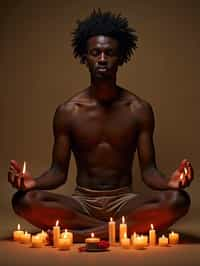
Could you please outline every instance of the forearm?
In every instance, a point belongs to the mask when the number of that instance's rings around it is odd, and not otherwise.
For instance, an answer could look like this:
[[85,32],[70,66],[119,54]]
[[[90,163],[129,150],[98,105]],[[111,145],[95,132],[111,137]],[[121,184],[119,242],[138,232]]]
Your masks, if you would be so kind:
[[168,178],[156,168],[155,167],[151,167],[142,171],[142,177],[145,184],[151,188],[157,190],[165,190],[169,189],[168,182]]
[[34,179],[34,185],[33,189],[41,189],[41,190],[45,189],[49,190],[51,189],[55,189],[61,185],[65,183],[66,179],[66,174],[63,172],[54,167],[51,168],[45,172],[40,176]]

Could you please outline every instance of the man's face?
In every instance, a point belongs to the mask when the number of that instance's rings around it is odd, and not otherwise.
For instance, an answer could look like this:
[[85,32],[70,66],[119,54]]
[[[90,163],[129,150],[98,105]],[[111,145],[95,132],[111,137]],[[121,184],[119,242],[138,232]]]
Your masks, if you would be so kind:
[[119,44],[117,40],[107,36],[95,36],[88,39],[87,46],[86,63],[93,78],[98,79],[110,79],[115,78],[119,63],[120,56],[119,55]]

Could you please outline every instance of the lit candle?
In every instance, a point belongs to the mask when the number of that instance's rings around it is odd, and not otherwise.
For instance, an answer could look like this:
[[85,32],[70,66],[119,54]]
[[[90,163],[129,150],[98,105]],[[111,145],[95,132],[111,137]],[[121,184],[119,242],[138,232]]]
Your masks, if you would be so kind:
[[135,249],[144,249],[146,246],[146,242],[144,237],[142,236],[139,236],[135,237],[133,246],[134,246]]
[[13,239],[16,241],[20,241],[22,236],[24,235],[24,231],[20,230],[20,224],[18,224],[17,228],[18,229],[14,231],[13,234]]
[[115,245],[116,241],[116,234],[115,223],[112,218],[111,216],[109,223],[108,224],[109,229],[108,227],[109,235],[109,241],[110,245]]
[[178,243],[179,241],[179,234],[178,233],[174,233],[173,230],[170,234],[169,232],[169,244],[173,245]]
[[48,239],[47,241],[48,237],[48,233],[42,230],[41,232],[37,234],[42,240],[45,246],[46,245],[48,244]]
[[127,234],[125,233],[124,232],[124,236],[121,240],[121,246],[126,249],[130,248],[130,238],[127,238]]
[[90,238],[86,238],[85,241],[87,250],[88,249],[94,249],[92,248],[96,249],[98,245],[99,241],[100,243],[100,238],[94,237],[94,233],[91,233],[91,237]]
[[24,161],[22,173],[25,174],[26,170],[26,162]]
[[156,245],[156,232],[152,223],[150,226],[151,227],[149,231],[149,245],[154,246]]
[[134,241],[137,236],[136,232],[134,232],[131,236],[131,241],[132,245],[134,245]]
[[27,244],[31,242],[31,234],[26,231],[21,237],[20,243]]
[[72,245],[73,243],[73,233],[68,231],[66,228],[62,234],[61,232],[61,238],[69,238]]
[[69,250],[71,246],[72,243],[70,238],[65,234],[63,237],[58,239],[58,243],[57,246],[59,249],[60,250]]
[[33,236],[32,235],[31,243],[32,241],[32,247],[37,248],[43,247],[44,244],[43,241],[41,237],[37,235]]
[[122,217],[122,223],[120,223],[120,242],[121,244],[121,239],[124,238],[124,234],[126,233],[127,235],[127,224],[125,223],[125,219],[123,215]]
[[145,246],[148,246],[148,236],[146,235],[141,235],[142,240]]
[[168,246],[168,238],[163,235],[161,236],[163,237],[159,237],[158,242],[159,246],[163,247]]
[[57,219],[56,224],[57,225],[53,226],[53,246],[56,247],[57,247],[58,241],[58,240],[60,237],[60,228],[59,224],[58,226],[59,222]]

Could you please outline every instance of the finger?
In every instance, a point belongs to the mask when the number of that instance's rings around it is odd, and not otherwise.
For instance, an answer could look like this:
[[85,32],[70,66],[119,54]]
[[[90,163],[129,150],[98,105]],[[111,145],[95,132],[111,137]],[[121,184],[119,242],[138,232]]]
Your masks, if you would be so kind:
[[13,168],[14,166],[14,168],[17,172],[21,172],[21,168],[19,164],[14,160],[11,160],[10,163]]

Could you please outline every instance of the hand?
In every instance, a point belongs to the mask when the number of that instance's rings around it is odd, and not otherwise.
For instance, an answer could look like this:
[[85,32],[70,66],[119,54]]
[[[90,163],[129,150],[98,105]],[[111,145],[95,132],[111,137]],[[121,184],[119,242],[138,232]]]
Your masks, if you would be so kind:
[[11,160],[10,163],[8,174],[8,182],[12,184],[11,185],[19,190],[25,190],[33,188],[35,184],[35,182],[30,173],[27,172],[23,173],[22,174],[22,170],[20,166],[15,160]]
[[193,169],[191,164],[189,160],[185,159],[184,158],[180,164],[179,168],[173,173],[168,182],[168,184],[169,188],[176,189],[181,189],[186,187],[190,185],[190,184],[193,179]]

